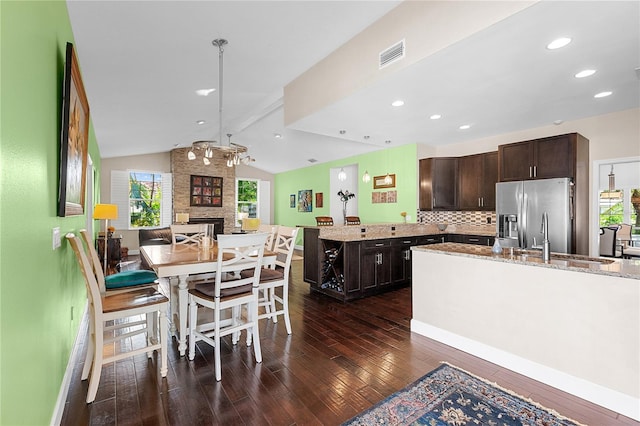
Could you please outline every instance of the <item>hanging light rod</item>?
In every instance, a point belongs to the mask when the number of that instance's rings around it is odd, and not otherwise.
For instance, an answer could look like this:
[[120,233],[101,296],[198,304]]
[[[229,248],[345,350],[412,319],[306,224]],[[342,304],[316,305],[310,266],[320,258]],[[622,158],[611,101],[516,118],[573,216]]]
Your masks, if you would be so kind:
[[196,155],[194,150],[203,151],[203,163],[207,165],[211,164],[210,158],[212,160],[214,150],[223,152],[227,160],[227,165],[231,167],[240,163],[247,164],[255,160],[247,154],[248,148],[245,146],[230,142],[231,134],[227,133],[228,141],[225,145],[222,138],[223,133],[223,68],[224,46],[228,44],[228,40],[221,38],[212,41],[212,44],[218,48],[219,52],[219,83],[218,87],[219,111],[219,136],[218,141],[214,140],[201,140],[193,142],[191,148],[187,154],[188,160],[196,160]]

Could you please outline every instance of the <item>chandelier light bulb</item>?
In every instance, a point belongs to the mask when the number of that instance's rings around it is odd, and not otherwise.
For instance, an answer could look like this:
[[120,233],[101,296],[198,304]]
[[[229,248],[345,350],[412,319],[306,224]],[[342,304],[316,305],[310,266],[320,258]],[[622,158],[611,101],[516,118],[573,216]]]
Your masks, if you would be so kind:
[[338,174],[338,179],[341,181],[345,181],[347,177],[346,173],[342,167]]
[[205,156],[204,158],[203,156],[203,161],[204,165],[210,165],[210,160]]
[[391,185],[392,183],[392,179],[388,172],[384,179],[384,183],[387,185]]
[[196,156],[194,152],[193,153],[193,149],[191,149],[188,153],[188,160],[195,160],[196,158]]
[[367,171],[366,170],[362,177],[362,181],[365,183],[367,183],[369,182],[371,178]]

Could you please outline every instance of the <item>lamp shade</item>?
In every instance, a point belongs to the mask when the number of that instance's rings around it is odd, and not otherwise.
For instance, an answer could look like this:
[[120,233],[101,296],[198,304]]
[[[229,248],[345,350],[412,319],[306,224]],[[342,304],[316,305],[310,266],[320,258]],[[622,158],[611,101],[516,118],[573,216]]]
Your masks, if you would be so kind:
[[117,205],[113,204],[96,204],[94,210],[93,219],[103,219],[112,220],[118,218],[118,214]]

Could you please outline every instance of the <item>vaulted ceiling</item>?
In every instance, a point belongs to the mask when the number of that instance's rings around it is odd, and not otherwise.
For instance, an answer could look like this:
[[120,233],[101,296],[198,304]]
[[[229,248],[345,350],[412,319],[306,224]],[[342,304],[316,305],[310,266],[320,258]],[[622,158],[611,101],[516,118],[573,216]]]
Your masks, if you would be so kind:
[[[195,95],[197,89],[218,88],[218,49],[211,44],[212,39],[225,38],[222,126],[223,134],[232,133],[231,141],[248,146],[256,168],[275,173],[308,166],[310,157],[323,162],[408,143],[442,145],[548,125],[557,120],[572,120],[640,106],[640,88],[637,72],[640,62],[640,3],[603,1],[535,2],[520,11],[368,85],[285,126],[283,88],[401,4],[395,1],[69,1],[68,8],[100,152],[104,158],[164,152],[204,139],[219,139],[219,114],[218,91],[204,97]],[[560,35],[573,38],[569,46],[553,51],[544,47]],[[574,75],[584,69],[596,69],[595,75],[577,80]],[[396,99],[404,99],[405,105],[396,109],[389,104]],[[611,97],[594,98],[596,92],[611,91]],[[472,126],[464,131],[458,127],[465,124]],[[440,113],[439,121],[428,118]],[[476,8],[483,3],[471,2]]]

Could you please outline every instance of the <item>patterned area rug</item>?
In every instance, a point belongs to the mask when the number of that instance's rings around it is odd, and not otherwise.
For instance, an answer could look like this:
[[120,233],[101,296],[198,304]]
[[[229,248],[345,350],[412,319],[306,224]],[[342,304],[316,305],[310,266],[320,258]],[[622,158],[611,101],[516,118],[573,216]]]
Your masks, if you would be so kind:
[[542,425],[546,426],[563,425],[581,425],[553,411],[464,371],[448,364],[444,364],[420,379],[343,424],[344,425],[417,425],[441,426],[451,425],[455,426],[472,425]]

